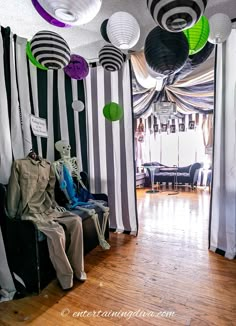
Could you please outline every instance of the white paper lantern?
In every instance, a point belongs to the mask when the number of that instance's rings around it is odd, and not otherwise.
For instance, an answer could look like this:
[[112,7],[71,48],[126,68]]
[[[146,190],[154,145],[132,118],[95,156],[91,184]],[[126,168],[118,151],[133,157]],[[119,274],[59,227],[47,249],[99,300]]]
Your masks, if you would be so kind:
[[227,15],[220,13],[213,15],[209,20],[210,28],[210,32],[208,40],[210,43],[217,44],[225,42],[229,36],[231,32],[232,27],[232,23],[230,19]]
[[136,19],[130,14],[126,12],[116,12],[116,13],[112,15],[109,19],[107,26],[107,34],[110,41],[113,45],[120,49],[125,50],[130,49],[137,44],[138,41],[140,36],[140,28],[138,23]]
[[72,103],[72,107],[74,111],[78,112],[82,112],[84,110],[85,106],[83,102],[79,100],[74,100]]
[[80,25],[85,24],[92,20],[98,13],[101,7],[102,1],[103,0],[54,0],[38,0],[39,3],[43,8],[46,12],[59,21],[71,25]]

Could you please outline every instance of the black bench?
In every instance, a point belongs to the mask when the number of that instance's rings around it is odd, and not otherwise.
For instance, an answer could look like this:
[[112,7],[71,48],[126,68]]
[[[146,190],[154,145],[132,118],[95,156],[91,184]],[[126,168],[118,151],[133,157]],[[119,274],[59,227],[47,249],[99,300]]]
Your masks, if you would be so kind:
[[[25,291],[25,295],[32,293],[38,293],[52,281],[57,276],[51,262],[49,256],[46,237],[38,230],[34,222],[17,219],[12,219],[8,218],[5,210],[6,188],[4,185],[0,184],[0,221],[10,270],[22,279],[25,285],[25,288],[20,285],[20,283],[16,282],[16,287],[18,291]],[[84,248],[84,253],[86,254],[96,247],[99,243],[96,230],[92,218],[83,212],[80,216],[81,216],[83,224]],[[94,194],[94,199],[103,200],[107,202],[109,198],[104,194]],[[97,211],[100,223],[102,223],[103,214],[100,208]],[[106,226],[105,238],[109,240],[109,222]]]

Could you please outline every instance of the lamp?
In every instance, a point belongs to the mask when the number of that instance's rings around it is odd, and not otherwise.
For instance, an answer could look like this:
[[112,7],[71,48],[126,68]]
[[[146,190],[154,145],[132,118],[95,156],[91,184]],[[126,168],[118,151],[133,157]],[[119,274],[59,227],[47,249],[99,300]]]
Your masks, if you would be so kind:
[[133,16],[126,12],[115,12],[109,19],[107,25],[107,32],[108,38],[113,45],[120,49],[125,50],[130,49],[137,44],[138,41],[140,36],[140,29],[139,25],[137,21]]
[[101,7],[102,0],[57,0],[52,1],[50,0],[38,0],[39,3],[45,11],[57,20],[63,23],[71,25],[82,25],[87,23],[91,21],[98,13]]
[[103,114],[106,119],[110,121],[120,121],[123,116],[123,109],[119,104],[112,102],[107,104],[106,104],[103,110]]
[[69,63],[64,69],[65,72],[70,78],[78,80],[82,80],[82,79],[86,78],[89,72],[89,67],[87,61],[82,57],[78,55],[74,54],[72,54],[70,58],[70,62]]
[[207,42],[210,30],[209,24],[207,18],[203,15],[198,22],[192,27],[188,29],[183,32],[187,38],[189,45],[189,55],[193,55],[197,53],[202,49],[203,49]]
[[210,28],[210,32],[208,40],[210,43],[217,44],[225,42],[229,36],[231,32],[232,27],[232,23],[230,19],[227,15],[220,13],[213,15],[209,20]]
[[173,32],[179,32],[191,27],[199,20],[205,9],[207,4],[207,0],[151,0],[147,0],[147,6],[155,22],[162,28],[168,31]]
[[160,28],[161,27],[156,27],[149,33],[146,39],[145,44],[144,52],[146,61],[149,67],[154,71],[159,74],[167,76],[172,74],[180,70],[183,66],[188,57],[189,51],[189,47],[187,39],[182,32],[178,33],[171,33]]
[[99,55],[99,61],[103,68],[109,71],[115,71],[120,70],[123,65],[124,61],[124,56],[122,52],[112,44],[107,44],[100,50]]
[[32,39],[30,43],[31,51],[33,55],[38,62],[45,67],[49,69],[61,69],[65,67],[69,63],[70,59],[70,49],[67,43],[61,36],[56,33],[49,31],[41,31],[36,33]]

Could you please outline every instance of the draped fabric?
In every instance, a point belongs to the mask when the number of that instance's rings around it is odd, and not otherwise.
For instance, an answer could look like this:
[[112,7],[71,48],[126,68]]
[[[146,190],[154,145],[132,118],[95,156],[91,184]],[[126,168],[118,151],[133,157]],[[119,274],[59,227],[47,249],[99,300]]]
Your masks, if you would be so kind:
[[[214,74],[213,61],[211,60],[201,66],[201,72],[196,71],[184,78],[171,85],[166,86],[165,88],[167,96],[170,101],[176,102],[178,109],[179,113],[187,114],[196,112],[201,113],[212,113],[214,104]],[[204,72],[202,70],[204,66]]]
[[211,200],[210,223],[210,232],[209,236],[210,246],[210,250],[222,254],[227,258],[232,259],[236,257],[236,165],[236,64],[236,30],[234,27],[228,39],[225,43],[218,45],[217,51],[216,64],[215,109],[214,140],[213,153],[213,179]]
[[143,52],[136,53],[131,55],[132,69],[134,114],[136,118],[142,117],[146,117],[152,113],[152,103],[161,100],[166,100],[176,102],[178,112],[183,114],[200,113],[212,113],[214,100],[214,62],[211,58],[206,60],[212,52],[214,48],[214,46],[208,43],[204,49],[204,53],[198,54],[188,59],[180,72],[165,78],[158,76],[155,78],[150,76],[150,71],[148,70]]
[[[129,62],[126,62],[122,70],[110,73],[99,66],[92,67],[89,75],[86,79],[86,94],[87,114],[88,136],[88,160],[91,191],[96,193],[103,192],[108,193],[110,212],[110,228],[118,232],[127,232],[136,235],[138,230],[136,207],[134,158],[134,152],[133,135],[134,135],[132,106],[131,99],[131,86]],[[102,112],[105,104],[112,101],[119,103],[124,109],[124,116],[120,121],[112,122],[105,119]]]

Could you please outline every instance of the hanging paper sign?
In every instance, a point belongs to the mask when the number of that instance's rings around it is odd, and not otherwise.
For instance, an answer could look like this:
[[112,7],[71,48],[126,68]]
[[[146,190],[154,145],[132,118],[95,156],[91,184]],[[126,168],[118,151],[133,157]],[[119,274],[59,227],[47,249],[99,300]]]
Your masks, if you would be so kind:
[[161,127],[161,132],[167,132],[167,124],[162,124]]
[[171,125],[170,128],[170,133],[176,133],[176,126],[175,125]]
[[186,124],[183,123],[179,124],[179,130],[180,132],[184,132],[185,130],[185,125]]
[[194,130],[195,128],[195,121],[189,121],[189,128],[190,130]]
[[159,125],[158,124],[154,124],[153,129],[154,127],[154,131],[155,133],[159,132]]
[[34,116],[35,115],[31,115],[30,118],[32,131],[35,136],[43,137],[46,138],[48,137],[47,124],[46,119],[39,118]]

